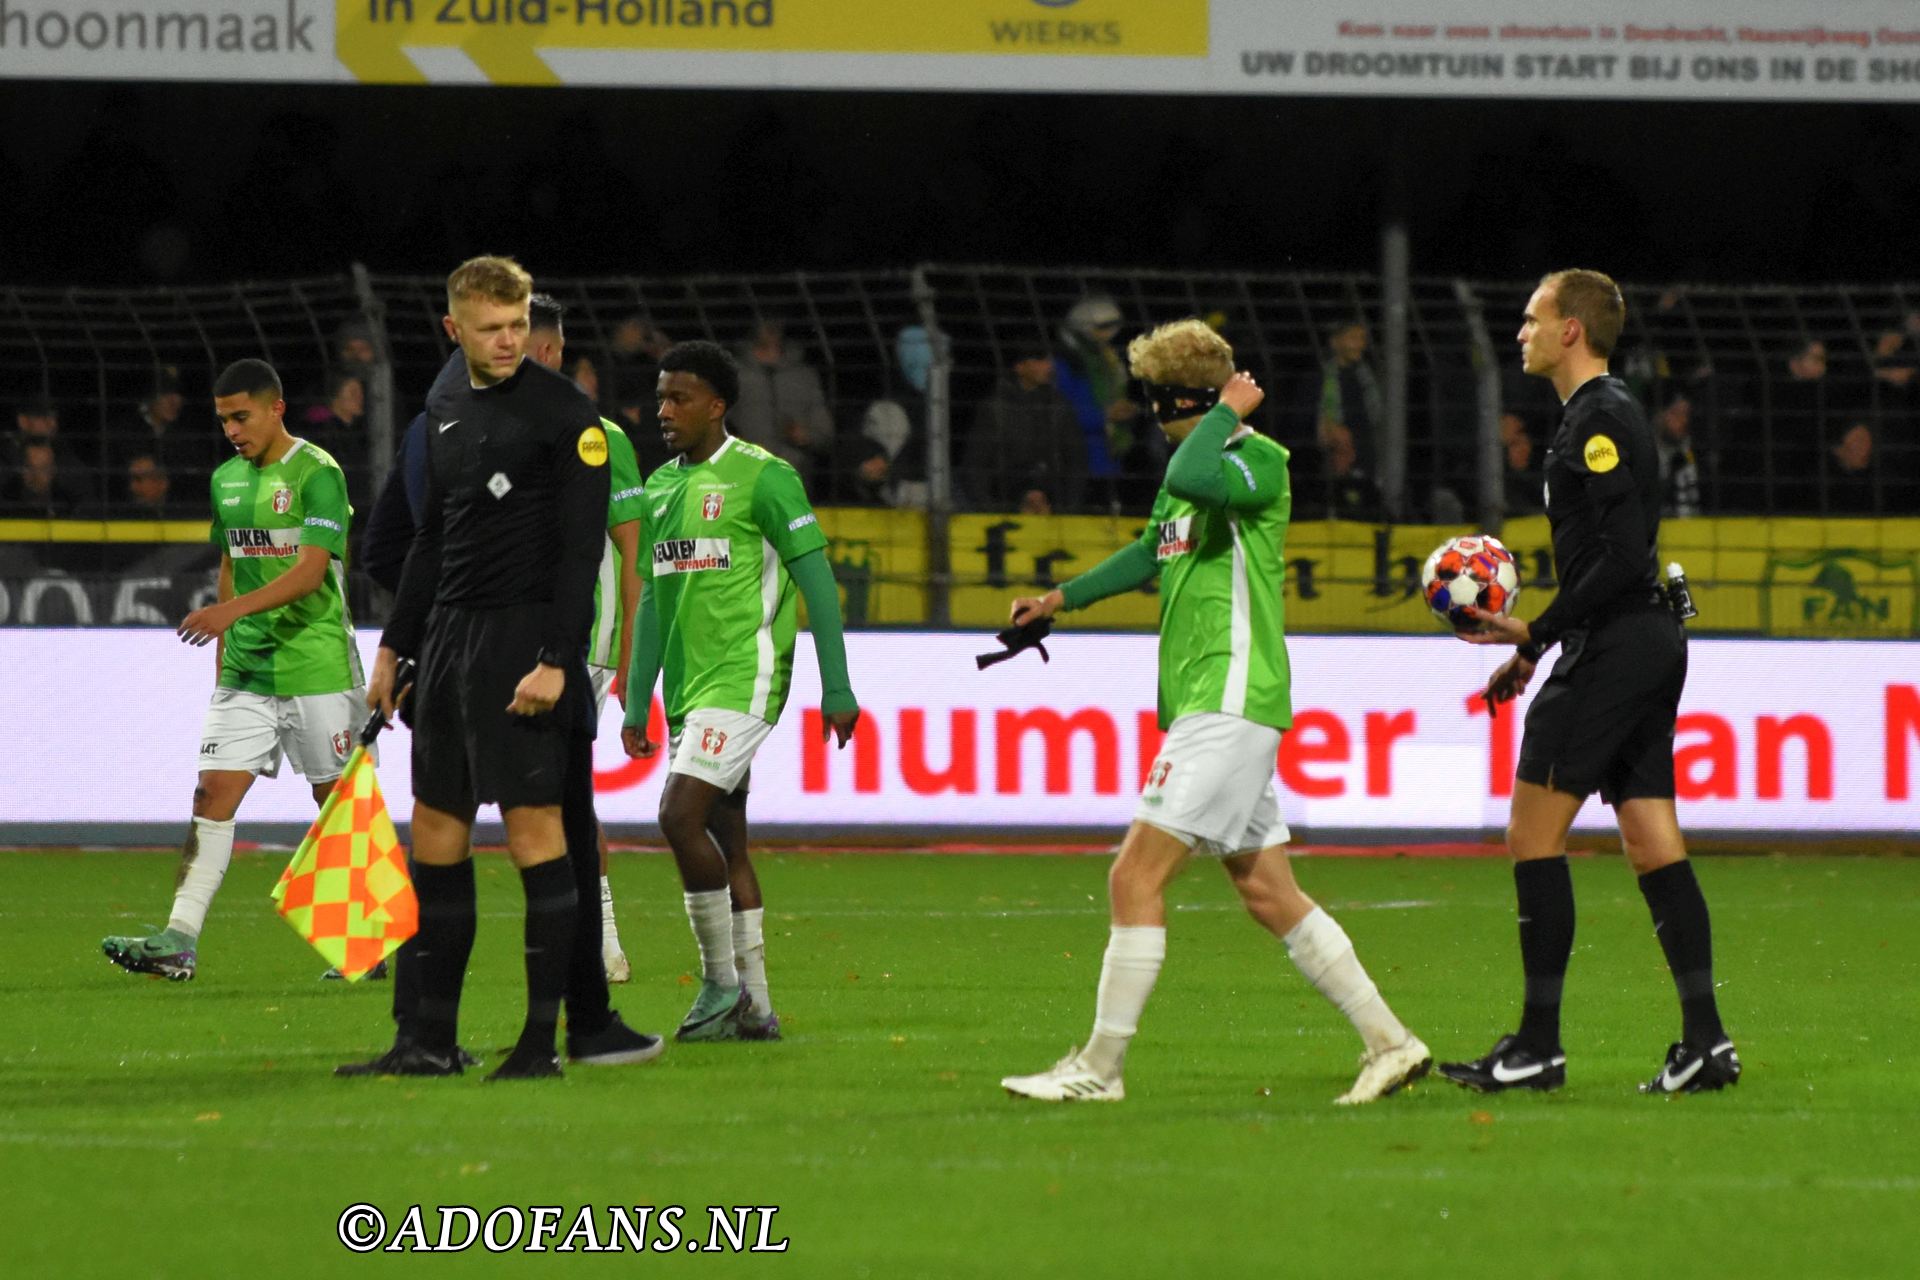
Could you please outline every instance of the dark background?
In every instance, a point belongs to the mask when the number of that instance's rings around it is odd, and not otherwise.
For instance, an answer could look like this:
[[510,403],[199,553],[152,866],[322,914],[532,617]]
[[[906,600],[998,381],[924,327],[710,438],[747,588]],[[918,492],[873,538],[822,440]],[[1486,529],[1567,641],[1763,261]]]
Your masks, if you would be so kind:
[[548,274],[648,274],[889,266],[924,260],[1350,270],[1377,266],[1379,222],[1398,201],[1408,213],[1415,273],[1523,278],[1576,261],[1642,280],[1879,280],[1915,278],[1920,200],[1920,108],[1676,103],[586,90],[13,82],[0,84],[0,279],[27,284],[156,284],[331,273],[358,259],[377,269],[436,274],[475,251],[519,253]]

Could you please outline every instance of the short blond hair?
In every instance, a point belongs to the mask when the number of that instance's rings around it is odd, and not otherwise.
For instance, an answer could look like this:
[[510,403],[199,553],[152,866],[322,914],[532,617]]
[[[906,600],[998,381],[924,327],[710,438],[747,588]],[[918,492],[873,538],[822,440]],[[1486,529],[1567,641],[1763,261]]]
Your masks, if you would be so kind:
[[1561,316],[1579,320],[1583,327],[1588,347],[1594,355],[1604,359],[1610,357],[1616,346],[1624,326],[1626,307],[1621,291],[1612,278],[1598,271],[1587,269],[1568,269],[1551,273],[1541,279],[1540,285],[1551,289],[1556,308]]
[[1232,348],[1220,334],[1198,318],[1187,318],[1162,325],[1133,339],[1127,348],[1132,375],[1150,383],[1214,389],[1222,387],[1233,375],[1236,369]]
[[514,258],[499,256],[478,256],[463,262],[448,276],[446,285],[449,309],[461,298],[479,299],[506,304],[515,304],[528,301],[534,284],[531,276]]

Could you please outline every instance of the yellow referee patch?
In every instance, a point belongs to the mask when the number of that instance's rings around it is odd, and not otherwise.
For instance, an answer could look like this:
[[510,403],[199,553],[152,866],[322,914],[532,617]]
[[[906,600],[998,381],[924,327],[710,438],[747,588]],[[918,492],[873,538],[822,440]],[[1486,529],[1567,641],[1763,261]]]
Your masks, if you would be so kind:
[[608,460],[608,445],[606,435],[600,426],[592,426],[585,429],[577,439],[576,447],[579,458],[588,465],[596,467],[605,465]]
[[1584,460],[1591,473],[1605,473],[1615,468],[1620,463],[1620,456],[1614,443],[1607,435],[1597,434],[1589,438],[1584,449]]

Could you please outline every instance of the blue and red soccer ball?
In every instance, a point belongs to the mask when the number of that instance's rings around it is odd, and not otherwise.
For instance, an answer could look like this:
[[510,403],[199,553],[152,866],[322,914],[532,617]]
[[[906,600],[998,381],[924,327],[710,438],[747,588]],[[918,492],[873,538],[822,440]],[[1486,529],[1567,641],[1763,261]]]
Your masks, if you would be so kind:
[[1477,630],[1481,625],[1465,612],[1470,606],[1488,614],[1508,614],[1517,600],[1521,583],[1513,554],[1493,536],[1475,534],[1451,539],[1431,553],[1422,570],[1423,595],[1429,607],[1457,631]]

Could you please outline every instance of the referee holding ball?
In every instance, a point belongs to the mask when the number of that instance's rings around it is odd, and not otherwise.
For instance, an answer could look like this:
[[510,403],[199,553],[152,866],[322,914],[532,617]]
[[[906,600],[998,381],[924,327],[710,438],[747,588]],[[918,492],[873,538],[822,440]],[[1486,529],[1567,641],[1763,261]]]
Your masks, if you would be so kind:
[[1474,643],[1516,645],[1519,650],[1490,679],[1485,696],[1493,709],[1524,692],[1544,651],[1558,643],[1563,650],[1526,719],[1508,833],[1516,885],[1525,989],[1521,1025],[1478,1061],[1440,1064],[1443,1076],[1482,1092],[1558,1089],[1566,1080],[1566,1059],[1560,1039],[1561,992],[1574,938],[1575,908],[1564,840],[1582,804],[1595,789],[1614,808],[1626,856],[1638,879],[1675,983],[1682,1011],[1682,1034],[1644,1092],[1664,1094],[1716,1090],[1738,1082],[1742,1066],[1718,1016],[1712,973],[1710,918],[1677,822],[1672,745],[1687,663],[1685,630],[1656,574],[1661,491],[1654,434],[1641,407],[1607,364],[1623,327],[1626,305],[1614,280],[1594,270],[1563,270],[1546,276],[1530,297],[1519,333],[1525,372],[1549,379],[1565,408],[1545,459],[1546,503],[1560,594],[1534,622],[1483,615],[1486,630],[1462,637]]
[[[510,258],[477,257],[449,276],[447,332],[464,353],[466,377],[441,378],[429,396],[427,500],[368,686],[368,702],[392,718],[398,660],[418,657],[419,675],[414,689],[412,858],[421,925],[412,946],[418,994],[389,1053],[351,1074],[452,1075],[461,1072],[456,1036],[462,985],[477,926],[470,834],[478,804],[497,803],[526,896],[525,943],[529,1011],[520,1038],[491,1081],[559,1075],[554,1039],[568,978],[578,899],[561,817],[570,749],[593,733],[593,702],[585,658],[609,499],[608,445],[594,405],[571,381],[525,357],[532,278]],[[637,1062],[660,1051],[658,1038],[638,1035],[612,1015],[604,1028],[569,1027],[569,1057],[584,1062]]]

